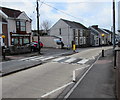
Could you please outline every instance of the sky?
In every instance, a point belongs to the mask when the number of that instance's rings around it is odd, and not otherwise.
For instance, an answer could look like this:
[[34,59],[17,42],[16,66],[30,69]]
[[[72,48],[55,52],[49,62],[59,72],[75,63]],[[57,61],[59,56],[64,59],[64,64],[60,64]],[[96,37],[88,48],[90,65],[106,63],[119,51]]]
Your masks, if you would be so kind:
[[[44,20],[48,20],[50,22],[51,26],[53,25],[61,18],[72,21],[75,21],[80,23],[86,26],[87,27],[94,25],[99,25],[100,28],[105,28],[111,30],[112,24],[113,23],[112,18],[113,18],[112,11],[113,6],[112,5],[112,1],[114,0],[39,0],[39,5],[40,21],[40,25]],[[36,26],[37,26],[36,19],[36,14],[37,16],[36,9],[36,0],[1,0],[0,2],[0,6],[11,8],[18,10],[25,11],[28,16],[32,19],[32,29],[37,29]],[[116,0],[116,30],[118,30],[118,1],[120,1],[120,0]]]

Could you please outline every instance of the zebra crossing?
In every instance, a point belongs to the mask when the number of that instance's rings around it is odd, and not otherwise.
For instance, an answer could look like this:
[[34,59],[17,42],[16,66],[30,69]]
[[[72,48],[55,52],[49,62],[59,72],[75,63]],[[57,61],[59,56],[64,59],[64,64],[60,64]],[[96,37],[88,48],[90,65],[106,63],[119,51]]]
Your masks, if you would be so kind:
[[51,61],[61,63],[74,64],[82,64],[80,65],[87,63],[90,59],[81,58],[67,57],[61,57],[54,59]]
[[54,56],[34,56],[32,57],[25,58],[18,60],[21,61],[45,61],[55,58]]
[[64,63],[69,64],[83,64],[87,63],[90,59],[80,58],[70,57],[64,56],[60,57],[50,56],[34,56],[32,57],[25,58],[18,60],[21,61],[46,61],[50,60],[52,62]]

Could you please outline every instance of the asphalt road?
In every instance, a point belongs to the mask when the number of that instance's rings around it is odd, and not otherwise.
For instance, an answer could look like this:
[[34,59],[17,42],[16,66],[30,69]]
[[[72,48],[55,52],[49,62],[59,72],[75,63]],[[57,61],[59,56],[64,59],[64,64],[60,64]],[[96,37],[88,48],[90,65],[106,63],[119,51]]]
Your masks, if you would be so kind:
[[[16,73],[6,76],[2,78],[2,94],[3,98],[41,98],[41,96],[48,94],[50,94],[46,96],[53,97],[53,94],[55,94],[54,97],[58,95],[62,90],[57,88],[63,87],[66,88],[63,86],[70,83],[71,84],[73,76],[73,70],[80,68],[82,69],[78,72],[81,73],[83,73],[84,69],[86,69],[86,65],[87,66],[91,63],[87,63],[90,61],[88,60],[94,60],[95,56],[96,56],[100,53],[101,49],[102,48],[89,48],[89,50],[84,50],[76,54],[68,56],[62,56],[66,58],[61,58],[61,57],[51,60],[48,62],[33,68]],[[109,49],[111,47],[105,47],[105,49]],[[55,93],[58,91],[59,91],[59,93]],[[74,62],[72,61],[75,60]],[[76,63],[79,62],[81,63]],[[55,92],[50,92],[53,91]]]
[[34,67],[41,64],[50,59],[52,59],[62,55],[63,54],[71,54],[73,53],[72,50],[60,49],[45,48],[41,50],[42,55],[38,55],[38,54],[37,52],[33,53],[24,54],[18,55],[9,56],[5,57],[11,59],[8,61],[0,62],[0,70],[2,73],[2,75],[6,75],[10,74],[14,72],[20,71],[28,68]]

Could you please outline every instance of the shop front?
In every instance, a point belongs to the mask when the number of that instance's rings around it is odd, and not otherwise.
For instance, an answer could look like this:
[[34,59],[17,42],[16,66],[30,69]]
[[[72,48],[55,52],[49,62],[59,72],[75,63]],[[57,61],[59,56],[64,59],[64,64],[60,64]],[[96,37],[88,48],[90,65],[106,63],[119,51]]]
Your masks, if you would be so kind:
[[30,36],[32,35],[28,34],[23,34],[11,33],[11,45],[18,46],[23,46],[27,44],[30,44],[30,38],[31,40]]

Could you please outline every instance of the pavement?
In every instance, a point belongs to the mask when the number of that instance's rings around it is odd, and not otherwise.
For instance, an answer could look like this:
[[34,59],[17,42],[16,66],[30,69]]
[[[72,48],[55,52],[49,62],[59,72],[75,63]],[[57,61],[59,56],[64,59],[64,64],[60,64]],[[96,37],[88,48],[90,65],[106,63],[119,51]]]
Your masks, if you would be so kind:
[[113,66],[113,55],[112,50],[107,50],[106,52],[105,50],[105,55],[104,57],[100,57],[91,68],[88,73],[87,73],[83,79],[79,78],[81,79],[72,87],[70,91],[66,93],[66,89],[70,88],[68,87],[57,97],[60,98],[65,98],[69,99],[78,98],[82,100],[84,98],[100,98],[102,100],[103,98],[107,98],[109,100],[109,99],[112,100],[116,100],[116,94],[115,90],[116,92],[115,85],[115,70]]
[[117,47],[116,50],[116,88],[117,96],[118,100],[120,100],[120,47]]

